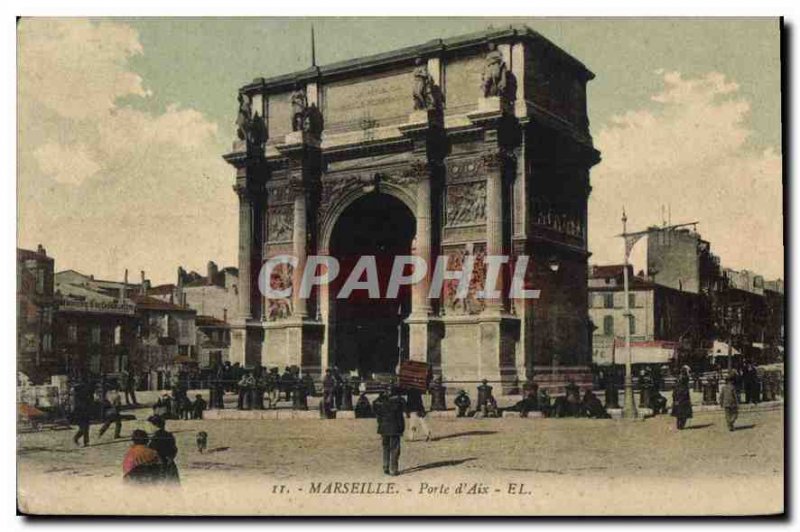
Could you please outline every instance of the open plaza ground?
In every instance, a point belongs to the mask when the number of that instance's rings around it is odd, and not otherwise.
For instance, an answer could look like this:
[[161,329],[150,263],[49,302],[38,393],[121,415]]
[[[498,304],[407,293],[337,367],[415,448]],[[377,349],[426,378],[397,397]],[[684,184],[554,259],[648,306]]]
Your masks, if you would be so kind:
[[[430,418],[434,441],[403,442],[399,477],[384,476],[381,467],[381,442],[374,419],[336,419],[216,420],[168,421],[167,429],[175,433],[182,484],[179,489],[132,489],[121,482],[121,461],[129,441],[112,439],[113,429],[98,439],[99,425],[92,425],[90,447],[78,448],[71,441],[74,430],[49,430],[18,434],[18,483],[21,510],[36,513],[92,513],[347,514],[487,514],[502,508],[505,514],[763,514],[783,511],[784,415],[782,407],[762,406],[741,412],[736,432],[728,432],[722,411],[697,411],[687,430],[677,431],[672,416],[659,416],[637,421],[578,419],[476,419]],[[150,408],[125,411],[137,419],[123,422],[124,439],[136,428],[153,431],[146,421]],[[208,432],[208,451],[202,454],[196,450],[196,433]]]

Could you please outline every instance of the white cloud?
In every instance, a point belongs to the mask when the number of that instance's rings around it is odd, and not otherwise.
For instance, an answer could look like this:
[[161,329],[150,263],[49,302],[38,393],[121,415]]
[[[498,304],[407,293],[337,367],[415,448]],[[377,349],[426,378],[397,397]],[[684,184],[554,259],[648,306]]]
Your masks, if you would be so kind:
[[[652,97],[653,105],[615,117],[600,129],[595,140],[604,160],[592,171],[593,189],[590,206],[590,246],[596,263],[621,262],[622,243],[612,236],[620,232],[622,206],[627,210],[630,230],[661,223],[661,205],[670,205],[673,223],[700,220],[699,230],[728,267],[752,269],[769,277],[783,276],[781,156],[778,149],[755,150],[747,143],[752,134],[746,123],[751,104],[738,93],[739,86],[718,73],[710,73],[700,78],[686,79],[676,72],[660,72],[664,83],[663,90]],[[644,268],[644,244],[638,244],[636,268]]]
[[129,59],[144,52],[135,30],[125,24],[79,20],[24,19],[19,28],[19,178],[20,244],[29,247],[41,242],[56,259],[57,269],[73,268],[103,276],[119,278],[124,268],[147,270],[156,281],[173,282],[177,264],[201,269],[211,259],[229,264],[236,258],[236,197],[231,190],[232,170],[220,159],[225,145],[219,138],[217,125],[196,110],[173,104],[160,113],[140,110],[120,103],[120,99],[151,97],[141,77],[130,70]]
[[42,172],[53,177],[59,183],[76,185],[96,174],[101,167],[92,157],[84,145],[76,145],[66,146],[56,143],[46,143],[34,149],[34,156]]

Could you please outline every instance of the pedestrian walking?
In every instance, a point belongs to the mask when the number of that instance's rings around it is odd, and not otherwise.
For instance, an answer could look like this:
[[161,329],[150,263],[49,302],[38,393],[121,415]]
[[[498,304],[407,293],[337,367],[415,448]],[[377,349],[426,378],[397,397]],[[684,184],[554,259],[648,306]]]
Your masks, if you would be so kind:
[[725,377],[725,383],[722,387],[719,397],[719,402],[722,408],[724,409],[726,422],[729,431],[733,431],[735,422],[738,416],[738,400],[733,381],[734,380],[732,374]]
[[404,416],[405,402],[399,394],[396,386],[390,385],[388,389],[388,394],[378,398],[373,405],[377,419],[377,432],[382,436],[383,460],[383,470],[386,475],[397,476],[399,469],[399,459],[401,448],[401,438],[405,430],[405,423]]
[[78,430],[73,437],[74,444],[79,446],[79,440],[83,437],[83,447],[89,446],[90,436],[89,431],[93,405],[94,406],[92,389],[88,383],[80,382],[73,387],[73,397],[72,422],[78,426]]
[[683,430],[688,419],[692,417],[692,409],[689,385],[689,370],[688,366],[684,366],[681,371],[681,375],[677,379],[673,393],[673,403],[671,415],[676,418],[676,425],[678,430]]
[[108,395],[110,396],[103,399],[102,404],[102,410],[104,422],[99,431],[98,437],[101,438],[108,429],[112,423],[115,425],[114,435],[114,439],[118,439],[121,438],[121,433],[122,423],[120,411],[121,404],[121,400],[119,392],[115,390],[111,390]]
[[422,392],[413,388],[407,389],[406,412],[409,419],[409,426],[405,434],[407,441],[415,441],[424,437],[425,441],[430,441],[432,438],[432,433],[429,425],[426,419],[426,413],[422,398]]

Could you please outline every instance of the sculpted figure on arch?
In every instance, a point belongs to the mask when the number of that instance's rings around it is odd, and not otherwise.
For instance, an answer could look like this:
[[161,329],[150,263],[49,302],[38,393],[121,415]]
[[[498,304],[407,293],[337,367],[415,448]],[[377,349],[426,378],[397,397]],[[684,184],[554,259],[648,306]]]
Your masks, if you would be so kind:
[[415,67],[413,73],[414,84],[413,85],[413,92],[414,110],[436,110],[441,109],[443,102],[443,97],[440,89],[435,83],[427,67],[427,63],[422,57],[418,57],[415,61]]
[[488,52],[485,58],[484,69],[482,75],[482,83],[481,87],[485,98],[494,97],[508,98],[510,90],[509,73],[504,58],[494,42],[487,45]]

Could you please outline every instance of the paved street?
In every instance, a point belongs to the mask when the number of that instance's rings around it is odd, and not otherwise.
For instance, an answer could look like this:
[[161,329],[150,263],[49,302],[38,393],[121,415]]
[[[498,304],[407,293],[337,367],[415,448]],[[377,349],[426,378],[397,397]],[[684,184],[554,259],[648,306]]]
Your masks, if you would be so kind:
[[[135,494],[121,486],[121,458],[129,442],[112,440],[110,431],[97,440],[98,425],[92,425],[92,447],[76,448],[71,441],[72,431],[48,431],[19,435],[19,485],[24,507],[32,511],[173,512],[206,511],[228,513],[296,513],[302,508],[312,512],[359,513],[486,513],[494,503],[513,508],[512,513],[695,513],[701,510],[738,513],[776,512],[782,508],[783,480],[783,410],[775,409],[744,413],[739,419],[740,431],[728,432],[721,412],[697,412],[688,431],[677,432],[672,417],[663,416],[635,422],[581,419],[431,419],[436,441],[403,443],[400,477],[385,477],[381,471],[380,441],[374,420],[170,421],[167,428],[177,435],[182,488],[165,496]],[[312,495],[313,483],[393,481],[402,494]],[[433,485],[452,490],[461,482],[486,484],[488,493],[471,495],[436,494]],[[138,428],[151,429],[145,421],[150,409],[138,409],[137,420],[124,423],[123,436]],[[198,454],[194,441],[198,430],[208,431],[210,453]],[[523,483],[523,495],[511,494]]]

